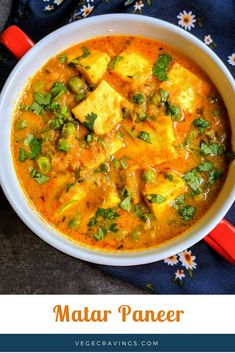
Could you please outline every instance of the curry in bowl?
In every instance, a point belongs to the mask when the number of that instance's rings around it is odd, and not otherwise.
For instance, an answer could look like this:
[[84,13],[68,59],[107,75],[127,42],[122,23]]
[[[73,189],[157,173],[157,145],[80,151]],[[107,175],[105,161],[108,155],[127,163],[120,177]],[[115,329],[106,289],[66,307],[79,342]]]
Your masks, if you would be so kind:
[[139,250],[157,246],[183,233],[203,216],[220,192],[226,175],[231,154],[231,141],[229,120],[222,100],[216,89],[202,70],[192,61],[166,44],[144,38],[131,36],[107,36],[96,38],[70,48],[49,60],[35,75],[26,86],[15,111],[12,133],[12,146],[15,169],[22,188],[36,211],[48,222],[68,238],[82,245],[102,250],[118,251]]

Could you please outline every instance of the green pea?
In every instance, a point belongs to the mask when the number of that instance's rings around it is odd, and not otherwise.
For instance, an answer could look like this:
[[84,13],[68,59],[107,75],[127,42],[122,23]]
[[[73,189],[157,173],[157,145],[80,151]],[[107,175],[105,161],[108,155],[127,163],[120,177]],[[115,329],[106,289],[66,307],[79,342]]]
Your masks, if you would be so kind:
[[74,76],[70,78],[68,82],[68,86],[71,91],[77,94],[81,92],[82,91],[86,91],[87,87],[85,81],[78,76]]
[[70,220],[68,224],[69,228],[70,228],[74,230],[78,228],[81,222],[81,216],[79,213],[77,216],[71,219]]
[[66,138],[73,135],[74,137],[76,134],[76,129],[75,125],[71,122],[68,123],[63,126],[62,133],[61,133],[63,137],[67,137]]
[[156,174],[155,173],[152,169],[149,169],[145,171],[144,172],[141,177],[143,181],[145,181],[147,183],[154,182],[156,178]]
[[86,95],[86,93],[83,89],[82,91],[76,94],[75,97],[76,102],[78,103],[84,99]]
[[51,170],[51,166],[49,158],[46,156],[40,156],[37,160],[36,162],[39,169],[41,173],[45,174],[49,172]]
[[67,139],[63,138],[61,138],[58,142],[58,149],[64,152],[68,152],[69,148],[69,143]]

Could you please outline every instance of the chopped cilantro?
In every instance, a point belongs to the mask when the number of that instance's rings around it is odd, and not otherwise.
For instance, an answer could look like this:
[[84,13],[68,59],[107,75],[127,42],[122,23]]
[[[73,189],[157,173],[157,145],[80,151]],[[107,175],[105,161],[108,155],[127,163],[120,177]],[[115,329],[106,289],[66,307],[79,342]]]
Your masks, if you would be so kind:
[[167,101],[167,97],[168,99],[169,94],[168,92],[161,88],[159,90],[161,101],[162,104],[165,104]]
[[89,49],[86,47],[84,46],[81,48],[83,53],[78,57],[76,57],[76,58],[72,60],[70,64],[75,65],[79,64],[80,60],[80,59],[88,57],[91,53]]
[[29,173],[32,178],[39,184],[43,184],[47,182],[49,179],[49,177],[39,172],[32,167],[29,167]]
[[23,143],[25,146],[28,146],[33,138],[34,138],[33,134],[29,133],[24,140]]
[[120,159],[120,162],[119,160],[121,168],[123,169],[127,169],[128,165],[127,166],[126,158],[122,158],[124,159]]
[[88,128],[89,130],[94,131],[94,125],[95,121],[97,118],[97,114],[96,114],[92,112],[92,113],[86,115],[85,118],[86,120],[84,122],[84,126]]
[[144,131],[140,131],[137,137],[137,138],[142,140],[147,143],[151,144],[152,143],[151,138],[151,136],[148,132]]
[[121,56],[115,56],[110,62],[108,65],[108,70],[113,70],[118,63],[122,60],[123,60],[123,57]]
[[35,100],[39,105],[44,106],[48,105],[50,102],[51,98],[51,94],[49,93],[45,93],[45,94],[37,92],[36,91],[33,95]]
[[151,203],[155,203],[159,204],[163,203],[166,199],[163,195],[159,194],[146,194],[145,196],[147,200]]
[[166,81],[167,79],[167,68],[168,64],[172,61],[172,58],[167,54],[161,54],[154,64],[152,71],[153,75],[157,77],[159,81]]
[[216,169],[212,169],[214,170],[210,170],[208,174],[208,183],[211,185],[213,185],[216,181],[222,177],[223,173],[220,171]]
[[197,169],[193,169],[185,174],[183,178],[189,187],[195,192],[201,192],[201,191],[200,187],[204,180],[203,179],[198,172]]
[[208,144],[202,141],[201,140],[200,146],[200,150],[201,154],[206,155],[216,156],[217,155],[222,155],[224,151],[224,147],[220,145],[219,144],[214,142],[215,143],[210,143]]
[[181,110],[179,106],[168,103],[167,102],[167,107],[166,105],[167,110],[166,110],[168,115],[170,115],[172,119],[176,121],[180,120],[181,116]]
[[196,209],[195,207],[187,204],[184,204],[183,206],[179,208],[179,214],[183,220],[188,221],[192,220],[193,216],[195,215]]
[[31,151],[27,153],[27,155],[31,160],[35,160],[36,158],[39,154],[41,150],[42,139],[38,139],[34,137],[30,140],[29,145],[31,149]]
[[132,197],[130,196],[128,196],[122,200],[120,204],[120,207],[124,210],[130,212],[131,208],[131,201]]
[[132,100],[135,104],[143,104],[145,102],[145,98],[143,94],[141,93],[137,93],[133,95]]
[[175,200],[172,206],[174,209],[178,210],[179,215],[180,215],[183,220],[188,221],[192,219],[196,211],[196,209],[195,207],[185,203],[185,196],[183,195],[179,195]]
[[96,213],[95,217],[97,218],[101,217],[105,219],[114,219],[118,217],[119,217],[119,215],[114,208],[109,208],[105,209],[103,208],[99,208]]
[[25,120],[17,120],[15,126],[16,130],[22,130],[26,128],[27,126],[27,121]]
[[100,240],[104,239],[105,235],[106,235],[107,231],[105,228],[101,227],[97,230],[99,231],[94,234],[93,235],[93,236],[95,240]]
[[198,127],[199,130],[201,134],[204,133],[206,128],[209,127],[209,123],[205,120],[202,118],[197,118],[199,119],[196,119],[193,121],[193,125],[197,127]]
[[108,163],[104,163],[100,165],[100,171],[105,172],[103,173],[108,173],[110,169],[109,164]]
[[171,174],[165,174],[165,178],[170,181],[173,181],[173,175]]
[[198,166],[197,168],[199,171],[206,172],[213,170],[214,166],[213,163],[209,162],[210,161],[206,161],[204,162],[199,165]]

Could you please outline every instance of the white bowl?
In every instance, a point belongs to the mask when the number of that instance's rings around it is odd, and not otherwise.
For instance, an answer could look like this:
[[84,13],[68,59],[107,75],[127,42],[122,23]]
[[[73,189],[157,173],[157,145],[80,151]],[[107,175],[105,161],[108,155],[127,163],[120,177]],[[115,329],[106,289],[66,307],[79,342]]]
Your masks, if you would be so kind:
[[12,122],[12,116],[15,106],[28,79],[36,73],[38,69],[42,67],[48,59],[54,56],[63,50],[75,44],[100,35],[125,34],[142,36],[165,42],[185,54],[199,65],[208,75],[217,87],[223,98],[228,111],[232,128],[233,140],[235,135],[235,113],[234,109],[235,95],[235,87],[234,80],[225,66],[215,54],[198,39],[180,28],[163,21],[144,16],[121,14],[113,14],[94,17],[67,25],[53,32],[37,43],[18,63],[10,75],[1,93],[0,108],[0,139],[1,143],[0,158],[0,179],[1,185],[9,201],[16,212],[28,227],[42,239],[63,252],[80,259],[100,264],[122,266],[144,264],[160,260],[184,250],[199,241],[215,227],[227,212],[233,202],[235,194],[235,163],[231,164],[225,183],[217,199],[203,218],[181,236],[159,247],[143,251],[120,253],[103,252],[93,249],[86,248],[71,241],[57,231],[38,215],[29,203],[21,188],[14,169],[10,141]]

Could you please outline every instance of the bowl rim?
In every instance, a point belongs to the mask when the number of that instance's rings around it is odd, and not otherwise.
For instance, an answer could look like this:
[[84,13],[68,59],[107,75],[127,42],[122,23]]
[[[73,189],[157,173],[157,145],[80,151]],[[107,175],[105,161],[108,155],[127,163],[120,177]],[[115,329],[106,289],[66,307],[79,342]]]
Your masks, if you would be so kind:
[[[73,242],[57,231],[52,233],[48,227],[48,223],[44,221],[49,231],[42,230],[42,225],[34,224],[33,219],[24,214],[19,203],[15,201],[14,196],[11,192],[3,172],[3,168],[0,168],[0,180],[1,186],[7,198],[14,210],[27,226],[38,236],[43,240],[57,249],[69,255],[80,259],[98,264],[117,266],[124,266],[139,265],[159,261],[182,251],[190,247],[199,241],[215,227],[229,209],[233,202],[235,195],[235,184],[226,200],[209,223],[205,223],[201,231],[199,230],[192,236],[181,240],[169,249],[162,246],[146,250],[127,253],[123,252],[121,253],[103,252],[96,249],[89,249]],[[194,44],[202,51],[209,56],[223,73],[227,81],[235,93],[235,84],[232,76],[227,68],[220,58],[199,39],[190,33],[166,21],[146,16],[133,14],[106,14],[88,18],[68,24],[52,32],[37,42],[33,48],[29,50],[13,69],[3,87],[0,98],[0,112],[1,112],[4,101],[9,93],[8,90],[21,66],[31,57],[32,57],[48,42],[57,35],[62,34],[66,31],[88,26],[91,24],[98,24],[102,22],[110,23],[115,20],[132,21],[143,24],[147,23],[160,26],[174,32],[181,37]],[[21,189],[22,203],[27,203],[27,207],[30,207],[33,213],[39,218],[39,216],[28,202],[22,187]],[[0,162],[4,162],[2,152],[0,152]],[[9,130],[11,130],[12,124],[11,118]],[[156,253],[157,248],[160,252]],[[29,80],[28,76],[25,82]],[[2,132],[0,130],[0,137]]]

